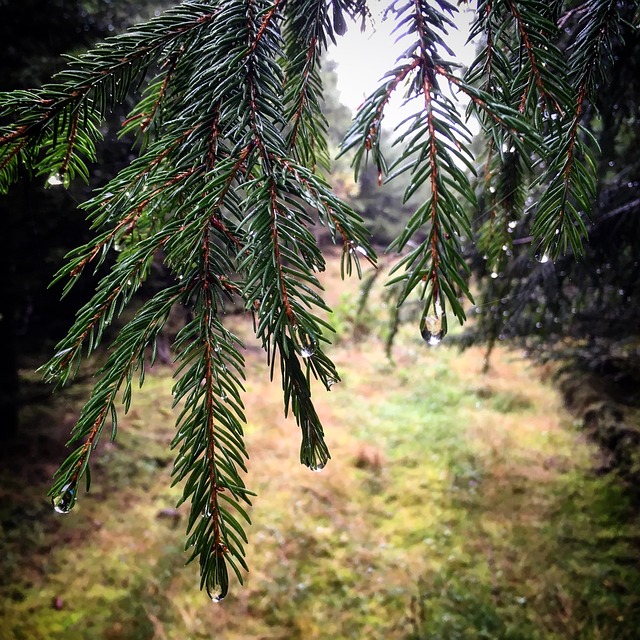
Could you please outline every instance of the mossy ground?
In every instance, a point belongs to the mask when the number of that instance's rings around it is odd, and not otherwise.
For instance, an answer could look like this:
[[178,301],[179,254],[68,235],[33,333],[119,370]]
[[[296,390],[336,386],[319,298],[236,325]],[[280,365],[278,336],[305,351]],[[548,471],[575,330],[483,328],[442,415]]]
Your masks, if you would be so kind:
[[444,345],[430,350],[413,332],[399,335],[392,366],[375,331],[356,344],[344,339],[331,348],[344,379],[329,392],[314,391],[333,458],[322,473],[312,473],[298,465],[298,431],[294,422],[282,419],[280,385],[268,382],[259,350],[247,348],[247,436],[251,462],[247,484],[258,494],[253,506],[245,586],[234,585],[225,602],[213,605],[198,589],[197,566],[183,566],[186,507],[174,508],[181,488],[170,488],[172,457],[168,447],[174,434],[170,370],[158,368],[135,397],[131,412],[122,419],[117,442],[102,444],[94,456],[92,489],[68,516],[54,514],[44,494],[85,390],[81,385],[48,404],[30,408],[22,446],[0,469],[0,640],[92,639],[175,640],[207,638],[356,639],[638,639],[640,626],[639,523],[628,497],[614,478],[593,472],[594,450],[581,436],[565,412],[551,380],[517,353],[496,349],[489,372],[483,375],[481,350],[460,352]]

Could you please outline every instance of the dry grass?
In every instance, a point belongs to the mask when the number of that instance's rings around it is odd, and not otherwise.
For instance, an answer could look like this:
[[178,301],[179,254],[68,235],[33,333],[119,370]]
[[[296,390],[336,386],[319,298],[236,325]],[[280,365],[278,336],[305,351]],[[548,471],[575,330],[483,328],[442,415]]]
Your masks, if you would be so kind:
[[[637,564],[638,524],[616,482],[591,473],[592,449],[577,435],[550,381],[542,381],[538,370],[518,354],[498,348],[486,375],[480,350],[428,349],[414,332],[403,334],[389,364],[374,326],[368,339],[355,345],[344,339],[331,350],[344,379],[329,392],[314,391],[334,459],[320,475],[298,465],[299,434],[294,422],[282,419],[279,385],[270,383],[263,370],[263,357],[248,338],[247,435],[252,464],[248,484],[258,495],[251,513],[248,578],[222,604],[212,605],[197,589],[196,567],[182,567],[185,508],[173,510],[180,488],[170,489],[171,454],[166,450],[173,433],[169,370],[157,370],[134,400],[134,409],[123,420],[118,441],[102,447],[94,467],[92,491],[68,517],[52,513],[43,497],[52,462],[39,449],[3,469],[1,518],[4,530],[0,552],[1,640],[93,639],[174,640],[206,638],[355,639],[499,639],[638,638],[640,582]],[[70,397],[41,412],[24,447],[55,448],[56,458],[79,398]],[[331,271],[325,284],[335,306],[344,305],[343,288]],[[357,283],[349,283],[351,301],[357,298]],[[248,324],[237,324],[238,333],[249,336]]]

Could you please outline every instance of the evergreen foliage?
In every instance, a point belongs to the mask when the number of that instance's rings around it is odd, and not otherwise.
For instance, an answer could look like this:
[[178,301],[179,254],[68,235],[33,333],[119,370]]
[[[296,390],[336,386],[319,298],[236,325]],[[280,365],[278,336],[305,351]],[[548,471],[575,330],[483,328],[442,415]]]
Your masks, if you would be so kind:
[[[556,259],[544,247],[535,245],[535,234],[539,228],[539,201],[544,207],[548,201],[543,166],[530,168],[518,157],[520,172],[534,180],[532,189],[518,191],[523,216],[507,217],[507,228],[499,235],[504,245],[494,242],[492,254],[481,242],[469,253],[481,290],[473,329],[466,332],[466,340],[492,342],[505,339],[522,341],[528,349],[544,357],[556,352],[587,368],[614,375],[624,389],[634,378],[637,386],[637,363],[621,354],[632,354],[640,323],[640,302],[638,248],[640,241],[637,212],[640,201],[637,174],[639,165],[637,116],[640,99],[637,64],[640,39],[637,27],[637,3],[593,3],[579,4],[563,14],[558,22],[562,29],[557,45],[568,61],[573,86],[589,97],[581,102],[573,121],[577,136],[593,137],[598,154],[587,153],[588,163],[596,166],[590,201],[579,208],[588,239],[578,260],[571,250]],[[495,194],[484,192],[477,221],[479,239],[495,231],[496,201],[508,202],[497,183]]]
[[[16,91],[0,95],[0,189],[7,191],[23,168],[55,185],[88,178],[104,118],[140,86],[146,87],[121,130],[137,135],[138,157],[83,205],[96,237],[69,254],[57,277],[67,294],[85,271],[99,268],[115,251],[119,256],[44,369],[46,377],[63,385],[73,378],[81,359],[96,351],[108,326],[118,317],[149,276],[152,260],[160,257],[175,281],[151,297],[120,331],[69,441],[76,448],[58,471],[51,491],[56,509],[65,513],[74,505],[82,478],[90,485],[89,459],[105,427],[116,437],[119,401],[128,411],[134,382],[143,383],[146,367],[156,359],[157,339],[173,306],[186,306],[191,319],[177,337],[175,403],[179,409],[174,480],[184,483],[183,499],[191,502],[187,547],[200,564],[202,585],[215,601],[227,594],[230,567],[242,582],[246,538],[243,527],[251,494],[244,483],[246,452],[243,441],[243,361],[238,340],[222,322],[226,303],[238,296],[251,314],[272,375],[281,376],[285,412],[292,412],[301,430],[300,461],[311,469],[321,469],[330,457],[312,400],[312,378],[328,389],[340,378],[324,348],[331,328],[321,317],[326,308],[316,272],[324,270],[324,258],[310,229],[317,220],[343,248],[343,273],[361,272],[361,260],[376,260],[360,216],[333,194],[321,171],[328,163],[320,63],[322,52],[347,29],[346,17],[370,21],[366,0],[200,0],[189,0],[75,58],[42,89]],[[495,0],[478,3],[471,33],[483,40],[479,56],[466,74],[459,71],[445,37],[456,25],[458,7],[444,0],[391,3],[387,12],[405,46],[404,52],[357,112],[342,149],[353,152],[356,177],[367,161],[375,165],[380,183],[406,172],[410,177],[404,200],[424,186],[428,193],[391,247],[404,254],[393,274],[401,303],[416,289],[423,301],[421,331],[429,344],[445,336],[449,316],[465,321],[462,299],[470,297],[464,246],[473,236],[471,219],[477,207],[471,132],[445,85],[465,96],[488,141],[482,184],[487,218],[477,240],[491,262],[500,263],[512,223],[530,215],[525,194],[532,187],[542,193],[532,218],[534,242],[551,255],[582,252],[588,212],[595,195],[595,142],[580,125],[585,103],[599,86],[599,72],[614,39],[633,27],[615,3],[592,0],[584,6],[581,27],[561,50],[564,3],[533,0]],[[389,135],[400,152],[389,166],[383,151],[383,120],[390,97],[401,90],[414,112]]]
[[[0,364],[0,441],[11,441],[18,431],[18,409],[38,392],[37,386],[19,379],[19,368],[31,368],[30,358],[37,358],[63,335],[73,318],[73,312],[89,295],[97,278],[87,278],[63,303],[59,299],[59,291],[46,288],[66,252],[89,239],[87,224],[77,212],[76,203],[88,198],[91,187],[104,182],[104,176],[112,176],[131,155],[131,140],[116,141],[110,132],[119,130],[121,113],[127,108],[123,105],[101,125],[105,139],[98,149],[99,163],[92,167],[90,186],[76,182],[69,190],[48,188],[40,181],[31,184],[25,180],[8,194],[0,197],[0,215],[3,221],[3,250],[0,256],[0,271],[8,276],[0,280],[0,351],[4,354]],[[39,86],[65,65],[62,52],[85,50],[98,40],[116,32],[169,4],[166,0],[111,1],[79,0],[22,0],[18,2],[0,2],[0,91]]]

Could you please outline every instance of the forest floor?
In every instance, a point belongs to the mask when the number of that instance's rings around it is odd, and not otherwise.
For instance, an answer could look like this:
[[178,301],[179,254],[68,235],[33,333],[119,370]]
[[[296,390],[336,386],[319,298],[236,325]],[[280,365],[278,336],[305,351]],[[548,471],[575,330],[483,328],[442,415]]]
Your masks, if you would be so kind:
[[[246,353],[248,373],[245,398],[250,469],[246,484],[255,492],[247,560],[251,570],[222,603],[213,604],[198,589],[197,566],[183,566],[187,505],[175,509],[181,487],[170,488],[175,411],[171,409],[172,370],[156,366],[121,422],[117,441],[101,443],[93,459],[92,487],[69,515],[54,514],[45,493],[87,389],[82,383],[44,403],[25,409],[25,435],[0,467],[0,640],[85,640],[296,639],[501,640],[570,639],[637,640],[640,627],[640,519],[629,494],[613,474],[597,474],[598,453],[565,410],[550,372],[527,361],[520,352],[497,347],[485,374],[481,349],[428,348],[414,327],[404,327],[397,339],[392,363],[386,358],[374,315],[369,333],[355,340],[346,335],[358,295],[358,282],[338,285],[331,279],[327,286],[342,338],[329,348],[343,379],[328,392],[313,390],[333,457],[322,473],[312,473],[298,464],[299,433],[294,421],[282,418],[281,385],[269,382],[262,353],[250,341]],[[237,319],[234,330],[248,336],[251,322]]]

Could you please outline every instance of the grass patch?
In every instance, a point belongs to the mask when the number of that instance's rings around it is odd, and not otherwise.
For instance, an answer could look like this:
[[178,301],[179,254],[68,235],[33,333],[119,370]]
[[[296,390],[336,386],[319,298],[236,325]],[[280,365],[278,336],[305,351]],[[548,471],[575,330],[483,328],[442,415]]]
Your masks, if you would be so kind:
[[592,473],[593,449],[577,435],[554,390],[520,355],[496,348],[489,373],[482,374],[482,350],[427,349],[418,337],[406,334],[394,352],[395,367],[386,362],[380,340],[374,334],[353,344],[345,340],[331,349],[344,378],[328,393],[314,392],[334,457],[323,473],[313,474],[298,465],[299,431],[293,422],[282,419],[279,384],[270,384],[262,370],[263,356],[248,348],[247,429],[251,466],[247,485],[258,493],[253,509],[248,561],[251,568],[244,588],[236,586],[224,603],[213,605],[198,591],[197,567],[183,567],[186,508],[174,509],[181,488],[169,488],[172,457],[167,447],[174,433],[169,370],[156,370],[134,400],[131,414],[123,417],[117,442],[103,444],[95,454],[92,490],[67,517],[54,514],[43,496],[86,388],[30,411],[30,425],[17,454],[0,469],[0,639],[5,640],[112,639],[153,640],[279,638],[283,640],[361,638],[410,640],[535,639],[633,639],[640,627],[640,583],[637,556],[640,527],[627,495],[613,479]]

